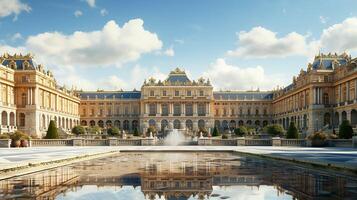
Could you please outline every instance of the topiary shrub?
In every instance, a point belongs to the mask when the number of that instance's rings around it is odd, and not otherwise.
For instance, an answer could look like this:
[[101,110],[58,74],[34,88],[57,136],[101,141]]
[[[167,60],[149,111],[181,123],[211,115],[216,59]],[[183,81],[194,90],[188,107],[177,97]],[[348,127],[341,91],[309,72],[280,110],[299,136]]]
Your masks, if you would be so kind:
[[59,139],[59,136],[57,131],[57,127],[56,126],[55,121],[51,120],[49,125],[48,128],[46,135],[44,138],[47,139]]
[[212,132],[212,137],[216,137],[220,135],[219,131],[218,131],[217,127],[214,127],[213,131]]
[[287,139],[297,139],[298,137],[298,131],[296,127],[294,122],[290,122],[290,123],[286,136]]
[[339,138],[344,139],[348,139],[352,138],[353,133],[353,129],[348,120],[343,120],[340,126],[339,127],[339,135],[338,133]]
[[235,135],[240,136],[238,137],[242,137],[248,134],[248,130],[245,126],[241,126],[235,129],[234,130]]
[[107,129],[107,134],[110,136],[118,136],[120,131],[119,130],[119,129],[115,127],[110,127],[112,128]]
[[84,127],[83,127],[79,125],[75,126],[74,126],[71,131],[72,133],[78,136],[79,135],[85,134],[85,130]]
[[139,132],[136,126],[134,129],[133,136],[137,136],[135,137],[139,136]]
[[284,130],[282,126],[278,124],[273,124],[269,125],[265,127],[265,131],[270,135],[274,137],[279,136],[281,137],[284,133]]

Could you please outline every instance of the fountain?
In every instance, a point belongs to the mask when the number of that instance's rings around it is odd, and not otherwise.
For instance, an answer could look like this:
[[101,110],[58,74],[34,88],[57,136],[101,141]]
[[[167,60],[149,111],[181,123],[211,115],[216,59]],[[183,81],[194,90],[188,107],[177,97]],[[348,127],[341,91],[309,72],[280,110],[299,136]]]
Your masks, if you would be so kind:
[[181,133],[181,131],[177,129],[172,129],[174,130],[170,130],[168,135],[167,136],[164,140],[164,144],[168,146],[177,146],[185,142],[185,138],[183,133]]

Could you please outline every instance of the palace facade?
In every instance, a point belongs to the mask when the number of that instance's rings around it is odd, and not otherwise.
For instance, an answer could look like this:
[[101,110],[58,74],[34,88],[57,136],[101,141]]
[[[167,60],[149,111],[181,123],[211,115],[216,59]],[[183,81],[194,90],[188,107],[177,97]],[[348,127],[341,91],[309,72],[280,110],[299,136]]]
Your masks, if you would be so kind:
[[68,90],[64,87],[59,86],[50,71],[46,71],[42,65],[37,65],[34,61],[32,55],[11,55],[5,54],[0,57],[0,101],[1,124],[0,133],[12,132],[16,130],[20,130],[30,135],[40,137],[44,136],[50,121],[54,120],[59,128],[64,131],[68,131],[74,126],[79,124],[79,108],[80,100],[73,90]]
[[56,120],[57,126],[66,132],[79,123],[85,126],[99,126],[103,128],[114,127],[130,132],[136,129],[141,132],[153,126],[157,131],[162,132],[167,129],[183,129],[187,131],[196,132],[203,129],[208,130],[216,127],[226,132],[242,125],[258,128],[271,124],[281,124],[286,130],[290,122],[294,122],[302,133],[308,134],[318,130],[332,131],[344,120],[348,119],[355,128],[357,124],[357,58],[353,59],[345,53],[340,55],[334,54],[320,54],[316,56],[313,62],[308,64],[306,70],[302,69],[289,86],[268,91],[214,91],[211,82],[202,78],[195,80],[190,80],[184,71],[178,68],[172,71],[165,80],[157,80],[150,78],[144,81],[140,91],[80,91],[68,90],[63,87],[58,86],[51,72],[44,70],[43,66],[35,64],[31,55],[11,55],[6,54],[0,58],[0,68],[1,72],[0,83],[1,132],[12,132],[17,129],[33,135],[42,136],[47,128],[50,120]]
[[306,70],[301,70],[299,75],[295,77],[289,86],[270,91],[214,91],[210,81],[202,78],[193,81],[189,79],[184,71],[178,68],[170,72],[166,80],[156,80],[152,78],[145,81],[140,91],[99,91],[89,92],[83,91],[79,92],[81,100],[80,111],[82,125],[89,126],[97,125],[104,128],[114,126],[124,130],[131,131],[136,128],[143,131],[150,127],[155,127],[159,132],[168,129],[183,129],[194,132],[203,129],[207,130],[216,126],[222,130],[229,130],[241,125],[256,127],[261,127],[271,124],[280,124],[286,129],[290,122],[294,122],[301,132],[308,134],[320,129],[330,130],[337,127],[345,119],[349,120],[354,127],[357,125],[357,58],[353,59],[345,53],[341,55],[333,54],[320,54],[308,65]]

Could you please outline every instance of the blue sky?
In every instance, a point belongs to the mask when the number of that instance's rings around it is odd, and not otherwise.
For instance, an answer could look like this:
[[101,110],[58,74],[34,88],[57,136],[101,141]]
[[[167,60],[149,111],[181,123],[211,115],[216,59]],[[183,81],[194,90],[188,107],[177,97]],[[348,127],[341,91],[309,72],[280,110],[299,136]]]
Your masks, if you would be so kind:
[[[298,72],[307,65],[318,51],[327,52],[331,51],[341,53],[345,50],[356,57],[357,43],[357,12],[354,8],[357,2],[353,0],[334,1],[330,0],[298,1],[279,0],[275,1],[262,0],[250,1],[226,0],[222,1],[212,0],[182,0],[178,1],[168,0],[155,0],[151,1],[137,0],[60,0],[43,1],[37,0],[0,0],[0,52],[30,52],[35,54],[37,60],[53,71],[59,83],[69,86],[73,84],[80,88],[95,90],[100,88],[107,89],[128,89],[139,88],[144,78],[151,76],[162,79],[174,68],[178,66],[184,68],[192,79],[202,76],[210,78],[216,89],[244,90],[259,88],[263,90],[272,89],[277,85],[287,85]],[[124,28],[124,24],[129,24],[128,28]],[[80,30],[82,34],[73,34]],[[103,30],[107,24],[107,31]]]

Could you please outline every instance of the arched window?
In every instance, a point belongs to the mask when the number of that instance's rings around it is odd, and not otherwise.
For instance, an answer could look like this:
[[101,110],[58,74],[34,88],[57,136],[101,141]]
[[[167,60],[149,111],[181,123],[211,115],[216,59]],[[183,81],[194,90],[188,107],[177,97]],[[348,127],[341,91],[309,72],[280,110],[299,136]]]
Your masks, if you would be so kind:
[[121,128],[120,123],[120,121],[119,120],[115,120],[114,123],[114,125],[115,127],[120,129]]
[[186,120],[186,129],[188,130],[192,130],[193,128],[193,124],[192,120]]
[[154,119],[150,119],[148,123],[149,123],[149,127],[155,127],[156,125],[156,121]]
[[15,116],[14,112],[11,112],[10,115],[10,126],[15,126]]
[[109,128],[112,127],[112,121],[111,120],[107,120],[106,122],[106,126]]
[[133,131],[134,129],[138,129],[139,125],[139,122],[137,120],[133,120],[132,123],[132,127]]
[[168,121],[164,119],[164,120],[161,121],[161,129],[162,131],[166,129],[164,128],[168,128]]
[[177,120],[174,120],[173,124],[174,122],[173,126],[174,124],[174,129],[181,129],[181,122],[180,121],[176,119]]
[[98,126],[102,128],[104,128],[104,122],[101,120],[98,121]]
[[87,121],[83,120],[81,122],[82,127],[83,126],[87,126]]
[[198,126],[200,130],[201,128],[201,130],[205,128],[205,121],[201,119],[201,120],[198,121]]
[[124,120],[123,125],[123,129],[127,131],[128,129],[129,131],[129,121],[128,120]]
[[93,120],[90,121],[90,125],[91,127],[95,126],[95,121]]

